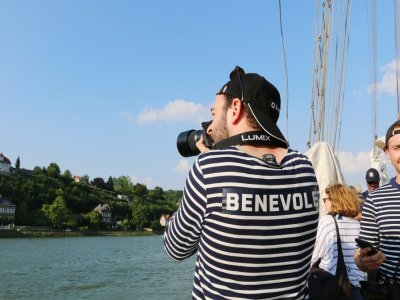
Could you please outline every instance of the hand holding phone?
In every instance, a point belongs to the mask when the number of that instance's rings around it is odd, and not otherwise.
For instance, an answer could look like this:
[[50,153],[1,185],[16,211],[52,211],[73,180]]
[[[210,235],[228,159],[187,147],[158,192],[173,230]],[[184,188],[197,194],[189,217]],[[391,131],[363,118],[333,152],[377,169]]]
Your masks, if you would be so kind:
[[369,247],[372,250],[368,253],[368,257],[369,256],[376,254],[378,251],[372,244],[364,240],[357,238],[355,238],[355,240],[359,247],[362,249]]

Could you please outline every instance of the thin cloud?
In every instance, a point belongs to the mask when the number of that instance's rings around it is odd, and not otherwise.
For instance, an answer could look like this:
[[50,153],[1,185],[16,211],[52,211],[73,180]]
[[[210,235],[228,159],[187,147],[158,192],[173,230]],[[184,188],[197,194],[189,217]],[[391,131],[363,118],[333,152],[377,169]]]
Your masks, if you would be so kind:
[[146,107],[137,117],[137,122],[142,125],[149,123],[161,121],[170,122],[184,121],[193,120],[199,123],[205,120],[210,117],[209,115],[210,107],[205,105],[187,101],[180,99],[175,100],[167,103],[163,108],[159,109],[155,109],[150,107]]
[[370,152],[360,152],[355,154],[350,152],[339,152],[338,157],[341,169],[344,175],[345,174],[352,174],[360,172],[364,172],[371,166]]
[[353,93],[354,96],[358,98],[362,97],[365,93],[365,89],[364,91],[362,90],[354,90]]
[[[353,185],[363,190],[367,188],[365,180],[365,175],[367,170],[372,167],[371,152],[360,152],[355,154],[348,152],[339,152],[338,156],[341,168],[342,173],[344,176],[347,184]],[[389,179],[396,175],[390,163],[387,159],[385,154],[382,152],[380,157],[383,163],[384,169],[386,169],[382,175],[384,179],[385,178]]]
[[377,92],[380,93],[387,93],[393,96],[397,94],[396,68],[396,60],[393,60],[393,61],[385,65],[381,68],[381,72],[383,73],[382,81],[378,83],[375,84],[371,84],[368,89],[369,93]]
[[138,184],[136,183],[144,184],[149,188],[153,188],[155,186],[156,182],[155,178],[149,177],[142,178],[136,175],[132,175],[128,177],[130,178],[130,179],[133,184]]
[[128,176],[128,177],[130,180],[132,184],[141,183],[143,183],[143,182],[140,182],[140,181],[138,176],[136,175],[130,175],[132,176]]
[[177,172],[182,174],[187,175],[191,167],[191,166],[188,160],[186,159],[181,159],[178,163],[175,169]]
[[130,123],[131,123],[135,122],[135,118],[131,113],[127,112],[122,112],[120,115],[121,118],[129,122]]
[[147,187],[148,186],[150,188],[154,188],[156,185],[156,180],[154,178],[150,177],[146,177],[145,179],[144,177],[144,181]]

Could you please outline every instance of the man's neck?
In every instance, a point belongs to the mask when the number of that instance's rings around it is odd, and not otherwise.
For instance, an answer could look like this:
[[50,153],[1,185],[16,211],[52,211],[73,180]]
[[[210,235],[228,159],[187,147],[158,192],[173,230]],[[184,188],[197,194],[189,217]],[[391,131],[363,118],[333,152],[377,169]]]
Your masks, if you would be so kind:
[[237,148],[242,151],[250,155],[258,158],[263,159],[263,155],[267,154],[271,154],[275,156],[276,161],[277,165],[280,165],[283,158],[284,158],[288,151],[288,149],[279,147],[254,146],[252,145],[238,145]]

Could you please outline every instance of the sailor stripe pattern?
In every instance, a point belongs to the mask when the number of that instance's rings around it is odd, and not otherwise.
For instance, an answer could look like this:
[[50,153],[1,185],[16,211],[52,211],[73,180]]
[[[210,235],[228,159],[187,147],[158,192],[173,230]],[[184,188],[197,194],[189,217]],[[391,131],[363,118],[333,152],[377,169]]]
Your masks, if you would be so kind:
[[[386,259],[380,267],[382,278],[393,278],[396,267],[400,258],[400,187],[393,177],[388,184],[384,185],[369,193],[363,207],[361,223],[361,230],[359,235],[360,239],[368,241],[379,248],[385,255]],[[400,281],[400,268],[397,273],[397,281]]]
[[279,166],[269,165],[263,161],[240,151],[233,147],[223,150],[215,150],[199,155],[188,176],[180,206],[169,222],[164,237],[164,246],[167,253],[174,260],[181,261],[197,252],[197,256],[192,295],[193,299],[280,299],[284,298],[299,299],[307,298],[306,282],[318,224],[318,205],[319,193],[315,174],[311,164],[305,156],[291,149]]
[[[336,274],[338,254],[337,241],[336,227],[331,215],[325,215],[320,218],[318,228],[316,243],[311,261],[311,265],[321,257],[321,261],[319,267],[334,275]],[[354,252],[356,248],[355,238],[357,238],[360,230],[360,223],[353,218],[337,215],[335,216],[339,228],[342,250],[349,280],[353,286],[360,287],[360,281],[366,280],[366,273],[360,271],[354,261]]]

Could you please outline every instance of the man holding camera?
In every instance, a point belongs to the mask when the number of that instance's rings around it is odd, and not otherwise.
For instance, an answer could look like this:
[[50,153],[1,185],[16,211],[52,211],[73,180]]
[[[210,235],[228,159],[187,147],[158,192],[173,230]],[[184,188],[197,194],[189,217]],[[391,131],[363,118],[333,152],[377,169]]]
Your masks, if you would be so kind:
[[188,175],[179,209],[170,220],[164,236],[164,246],[167,253],[173,260],[182,261],[197,252],[192,299],[304,299],[307,293],[306,283],[317,230],[319,193],[317,181],[311,163],[304,155],[288,148],[288,144],[277,125],[280,109],[280,96],[278,90],[262,76],[252,73],[247,74],[238,66],[230,75],[230,80],[218,91],[211,111],[213,120],[204,133],[212,140],[212,150],[205,148],[201,139],[197,144],[201,151]]

